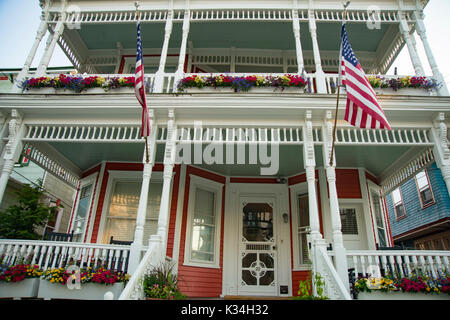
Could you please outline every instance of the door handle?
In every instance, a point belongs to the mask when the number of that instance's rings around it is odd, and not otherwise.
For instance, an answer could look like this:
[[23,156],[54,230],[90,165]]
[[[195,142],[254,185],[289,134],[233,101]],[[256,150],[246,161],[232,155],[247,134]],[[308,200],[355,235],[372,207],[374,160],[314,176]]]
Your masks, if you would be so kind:
[[273,245],[272,248],[272,250],[276,250],[277,249],[275,245]]

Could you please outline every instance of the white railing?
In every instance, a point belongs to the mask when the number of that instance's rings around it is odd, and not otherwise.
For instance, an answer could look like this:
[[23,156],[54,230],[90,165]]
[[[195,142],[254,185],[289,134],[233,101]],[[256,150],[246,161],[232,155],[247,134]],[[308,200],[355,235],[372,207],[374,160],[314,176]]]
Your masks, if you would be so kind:
[[316,258],[314,259],[316,264],[314,268],[321,276],[324,279],[326,292],[327,297],[333,300],[352,300],[349,292],[339,276],[334,266],[332,261],[327,252],[325,247],[321,246],[316,246],[314,251],[315,251]]
[[450,251],[433,251],[411,250],[388,250],[358,251],[348,250],[347,253],[348,268],[352,270],[355,280],[360,276],[367,277],[375,274],[384,275],[388,274],[395,275],[402,277],[409,276],[412,274],[425,274],[436,277],[450,272]]
[[146,274],[154,267],[159,260],[159,253],[160,243],[151,241],[147,249],[145,254],[136,270],[133,273],[131,277],[119,298],[119,300],[140,300],[145,298],[144,290],[143,285],[143,279]]
[[128,267],[128,259],[130,250],[130,246],[120,245],[94,244],[86,243],[45,241],[37,240],[2,240],[0,242],[0,263],[9,266],[21,263],[37,264],[43,269],[64,267],[74,263],[82,267],[104,267],[111,270],[126,272]]

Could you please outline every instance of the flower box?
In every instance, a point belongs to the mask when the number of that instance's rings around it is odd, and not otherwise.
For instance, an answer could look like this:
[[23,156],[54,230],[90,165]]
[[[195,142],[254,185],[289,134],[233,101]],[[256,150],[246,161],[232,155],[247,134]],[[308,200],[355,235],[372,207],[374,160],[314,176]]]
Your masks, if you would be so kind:
[[375,93],[378,95],[395,95],[416,96],[429,96],[430,92],[424,89],[420,88],[401,88],[396,91],[395,91],[391,88],[375,88]]
[[113,299],[117,300],[124,288],[124,283],[120,282],[110,285],[94,283],[89,283],[81,284],[79,289],[70,289],[65,285],[58,283],[52,283],[47,280],[40,279],[40,281],[38,294],[37,297],[42,298],[46,300],[53,299],[64,299],[87,300],[103,300],[105,293],[111,291],[115,297]]
[[37,297],[40,282],[40,278],[30,278],[17,282],[10,282],[0,281],[0,298],[30,298]]
[[[240,91],[236,93],[248,93],[246,92],[253,93],[304,93],[305,88],[293,87],[287,87],[282,90],[282,88],[274,87],[251,87],[249,91]],[[206,87],[200,88],[194,87],[192,88],[185,88],[184,91],[186,93],[234,93],[233,88],[229,87]]]
[[38,88],[29,88],[29,89],[24,91],[24,93],[29,94],[54,94],[56,93],[56,89],[52,87],[42,87]]
[[376,291],[370,292],[362,292],[358,293],[357,300],[450,300],[450,295],[445,293],[436,294],[418,293],[405,292],[395,291],[388,292]]

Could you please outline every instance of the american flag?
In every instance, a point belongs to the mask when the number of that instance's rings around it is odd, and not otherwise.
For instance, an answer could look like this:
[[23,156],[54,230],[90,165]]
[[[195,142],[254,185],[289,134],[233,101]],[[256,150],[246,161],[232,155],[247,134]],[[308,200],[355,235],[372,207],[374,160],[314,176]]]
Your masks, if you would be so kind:
[[346,87],[347,97],[347,103],[345,115],[345,120],[354,126],[362,128],[381,129],[391,129],[386,117],[382,109],[377,100],[376,95],[367,78],[349,43],[345,25],[343,22],[341,34],[341,44],[339,80],[339,85]]
[[148,110],[146,102],[145,88],[144,73],[143,54],[141,36],[141,31],[140,22],[138,19],[137,26],[137,55],[135,73],[135,93],[138,100],[142,107],[142,121],[141,136],[148,137],[150,133],[150,122]]

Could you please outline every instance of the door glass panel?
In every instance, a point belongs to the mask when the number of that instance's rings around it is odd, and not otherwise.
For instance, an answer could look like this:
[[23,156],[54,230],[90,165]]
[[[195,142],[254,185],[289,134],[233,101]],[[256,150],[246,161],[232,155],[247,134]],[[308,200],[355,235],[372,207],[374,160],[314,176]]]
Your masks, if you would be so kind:
[[248,241],[256,241],[260,242],[269,241],[273,238],[273,209],[269,204],[265,203],[249,203],[244,206],[243,211],[244,214],[243,219],[243,237]]
[[252,202],[243,204],[242,219],[243,224],[241,244],[242,248],[241,255],[241,287],[252,286],[266,287],[272,290],[275,284],[275,255],[273,219],[274,216],[273,207],[270,203],[258,203]]

